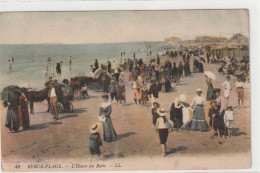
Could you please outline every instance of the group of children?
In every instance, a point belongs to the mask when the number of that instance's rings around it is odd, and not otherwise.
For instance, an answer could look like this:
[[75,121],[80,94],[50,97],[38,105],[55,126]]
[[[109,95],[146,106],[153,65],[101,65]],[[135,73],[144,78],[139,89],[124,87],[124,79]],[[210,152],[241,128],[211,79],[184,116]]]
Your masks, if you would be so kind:
[[125,104],[126,104],[126,100],[125,93],[126,91],[123,79],[119,79],[119,80],[118,84],[113,78],[110,82],[109,88],[110,98],[111,96],[111,101],[114,102],[114,98],[116,102],[120,101],[120,105],[123,101],[124,103]]
[[221,112],[219,110],[217,107],[216,101],[214,100],[213,99],[210,103],[211,107],[209,109],[208,115],[210,118],[209,123],[210,125],[213,129],[213,137],[217,132],[217,134],[220,139],[221,135],[224,137],[225,137],[226,132],[229,137],[233,136],[232,135],[232,130],[234,122],[234,112],[232,106],[228,105],[226,109]]

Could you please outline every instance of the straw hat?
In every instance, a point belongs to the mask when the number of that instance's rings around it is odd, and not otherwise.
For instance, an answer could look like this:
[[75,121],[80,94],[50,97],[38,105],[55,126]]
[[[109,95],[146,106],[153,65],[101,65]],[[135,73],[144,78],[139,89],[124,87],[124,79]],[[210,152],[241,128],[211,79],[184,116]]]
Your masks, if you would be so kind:
[[157,104],[159,106],[161,105],[156,101],[155,101],[151,103],[154,104],[152,105]]
[[197,90],[196,88],[196,92],[202,92],[202,89],[198,88]]
[[92,124],[90,127],[90,133],[97,133],[101,128],[101,124],[100,126],[97,122],[96,124]]
[[160,108],[157,110],[157,114],[160,116],[166,116],[166,112],[165,108]]

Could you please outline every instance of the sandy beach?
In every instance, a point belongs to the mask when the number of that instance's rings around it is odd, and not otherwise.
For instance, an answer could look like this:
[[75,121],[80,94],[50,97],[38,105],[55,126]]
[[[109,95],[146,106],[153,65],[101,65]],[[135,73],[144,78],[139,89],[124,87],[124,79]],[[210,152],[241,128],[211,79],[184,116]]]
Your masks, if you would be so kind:
[[[237,97],[233,86],[231,93],[229,103],[234,107],[235,112],[234,129],[232,138],[219,138],[216,136],[213,139],[211,130],[207,132],[194,132],[194,131],[174,131],[169,134],[168,142],[167,142],[167,156],[162,158],[158,134],[156,133],[156,130],[152,123],[151,105],[150,102],[146,106],[136,105],[135,106],[130,82],[126,83],[126,105],[123,106],[118,103],[112,104],[112,114],[111,113],[113,124],[118,135],[118,138],[116,142],[109,143],[103,142],[103,146],[101,147],[102,160],[92,162],[96,166],[97,163],[101,163],[105,165],[105,167],[98,167],[95,170],[234,169],[234,168],[249,168],[251,163],[251,148],[250,146],[250,85],[245,89],[245,103],[244,108],[237,108]],[[46,112],[47,109],[47,102],[35,104],[35,114],[30,116],[30,129],[26,131],[22,131],[18,133],[10,133],[8,129],[4,127],[6,111],[8,110],[2,107],[2,104],[0,109],[1,112],[2,167],[3,163],[6,163],[3,169],[8,171],[22,171],[22,170],[38,171],[46,168],[30,169],[28,168],[28,164],[63,163],[62,168],[53,168],[51,171],[74,170],[75,171],[79,170],[94,170],[90,168],[72,168],[72,164],[90,164],[89,146],[89,126],[98,120],[98,116],[102,92],[89,91],[90,98],[85,100],[77,100],[73,102],[74,112],[73,113],[65,113],[60,116],[60,119],[56,121],[52,119],[52,115]],[[191,103],[196,93],[195,90],[200,87],[203,90],[203,96],[206,97],[207,87],[203,73],[192,73],[191,76],[185,77],[181,79],[181,84],[179,85],[172,83],[173,91],[168,93],[161,93],[160,91],[158,102],[167,109],[167,115],[169,119],[169,109],[174,100],[180,93],[186,93],[188,103]],[[222,84],[225,81],[225,76],[223,74],[217,72],[217,64],[204,64],[204,70],[208,70],[214,72],[216,74],[217,80],[212,82],[215,88],[217,87],[223,90]],[[181,58],[176,59],[165,57],[162,58],[162,62],[169,60],[176,62],[178,65]],[[208,117],[209,101],[205,107],[205,115],[208,123],[209,119]],[[14,166],[17,164],[22,165],[21,168],[18,170]],[[113,164],[120,164],[121,167],[118,167]],[[193,56],[190,61],[193,62]],[[69,163],[65,166],[64,163]],[[220,92],[223,95],[223,91]]]

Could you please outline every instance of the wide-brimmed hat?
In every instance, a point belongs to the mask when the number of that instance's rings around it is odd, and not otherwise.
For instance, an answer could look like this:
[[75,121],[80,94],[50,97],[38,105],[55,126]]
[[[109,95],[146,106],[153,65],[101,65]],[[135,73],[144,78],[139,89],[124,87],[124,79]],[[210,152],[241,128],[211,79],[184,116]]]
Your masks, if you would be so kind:
[[100,128],[101,130],[101,125],[100,125],[97,123],[93,124],[90,126],[90,133],[95,133],[99,132]]
[[197,90],[196,88],[196,92],[202,92],[202,89],[198,88]]
[[155,101],[151,103],[154,104],[152,105],[157,104],[159,106],[161,105],[156,101]]
[[160,116],[166,116],[166,109],[164,108],[160,108],[157,110],[157,114]]

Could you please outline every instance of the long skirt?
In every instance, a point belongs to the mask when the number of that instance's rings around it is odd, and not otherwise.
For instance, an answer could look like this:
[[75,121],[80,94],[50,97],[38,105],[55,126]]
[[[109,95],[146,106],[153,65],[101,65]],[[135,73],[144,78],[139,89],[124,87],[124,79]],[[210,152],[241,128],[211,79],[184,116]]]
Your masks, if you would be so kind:
[[5,126],[11,130],[9,131],[15,130],[13,131],[18,131],[20,127],[19,111],[19,107],[17,106],[9,106],[8,108],[6,117],[5,122]]
[[191,129],[194,130],[207,131],[208,129],[208,125],[205,119],[205,115],[204,110],[202,106],[197,105],[194,110],[194,111],[191,123]]
[[26,104],[21,104],[19,111],[20,122],[20,126],[24,127],[22,128],[25,129],[29,128],[30,120],[29,116],[28,107]]
[[168,129],[158,129],[159,132],[160,144],[166,144],[168,136]]
[[106,118],[106,121],[104,122],[103,123],[104,141],[109,142],[116,141],[116,137],[117,135],[113,127],[113,126],[112,122],[110,118]]
[[213,86],[210,82],[208,85],[207,96],[207,100],[209,101],[214,100],[214,95]]
[[170,120],[173,121],[174,125],[173,129],[174,128],[181,128],[183,124],[183,119],[182,108],[173,108],[170,113]]

